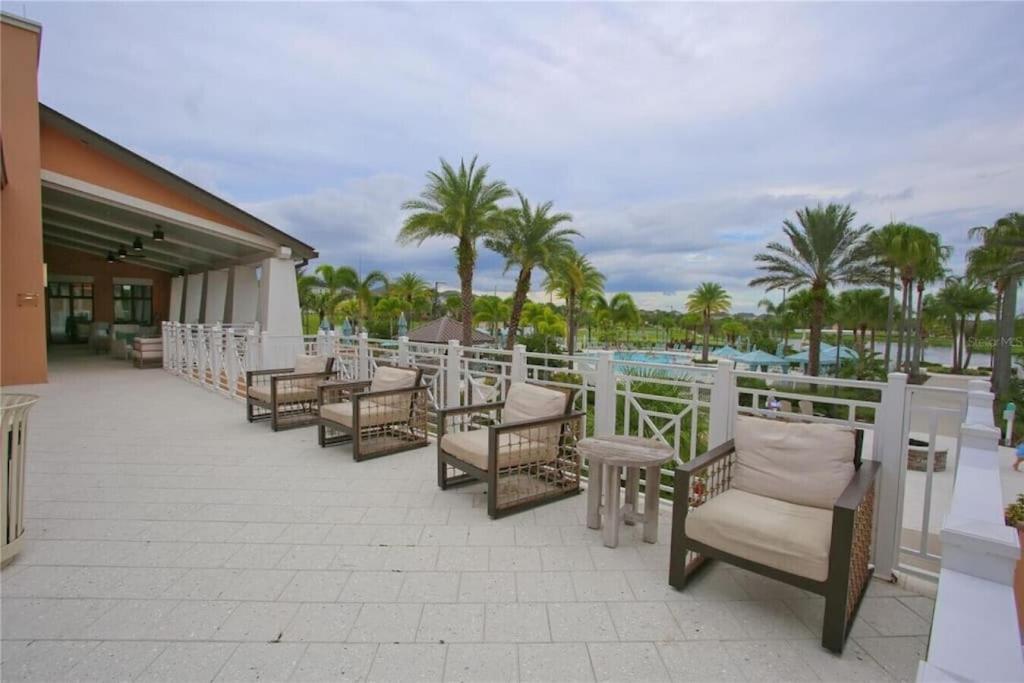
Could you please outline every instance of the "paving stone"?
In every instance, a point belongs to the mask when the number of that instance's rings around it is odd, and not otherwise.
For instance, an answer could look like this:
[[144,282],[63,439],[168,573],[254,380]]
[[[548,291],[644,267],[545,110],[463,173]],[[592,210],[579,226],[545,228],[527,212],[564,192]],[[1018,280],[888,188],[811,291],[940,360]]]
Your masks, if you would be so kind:
[[379,647],[367,680],[373,682],[391,683],[397,681],[405,683],[436,681],[443,681],[444,663],[447,647],[443,645],[413,644],[395,644],[385,643]]
[[654,645],[650,643],[592,643],[587,646],[597,681],[615,681],[632,680],[649,682],[670,680],[668,674]]
[[553,644],[518,644],[520,681],[536,683],[582,683],[595,680],[586,644],[581,643],[557,643]]
[[287,680],[295,669],[305,652],[307,645],[303,643],[282,643],[243,643],[239,644],[214,680],[223,682],[240,681],[280,681]]
[[483,642],[484,630],[485,609],[483,604],[443,604],[431,605],[424,605],[417,633],[416,640],[420,642],[448,643],[465,642]]
[[516,646],[508,644],[453,644],[448,647],[444,672],[444,680],[460,683],[475,683],[479,681],[498,682],[519,681]]
[[197,642],[195,643],[169,643],[163,652],[134,680],[149,683],[175,683],[179,681],[212,681],[239,645],[232,643],[219,643]]
[[315,681],[361,681],[366,678],[378,647],[371,644],[337,644],[311,643],[308,647],[293,673],[291,679],[298,682]]

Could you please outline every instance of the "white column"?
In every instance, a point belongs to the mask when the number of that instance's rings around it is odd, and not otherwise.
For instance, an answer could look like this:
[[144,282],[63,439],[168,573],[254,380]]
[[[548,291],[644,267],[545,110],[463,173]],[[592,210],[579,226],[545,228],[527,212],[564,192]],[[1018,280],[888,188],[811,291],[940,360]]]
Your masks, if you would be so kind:
[[264,367],[293,367],[296,357],[304,352],[304,348],[295,269],[290,249],[281,246],[276,255],[263,261],[261,265],[258,299],[259,303],[257,319],[262,333],[263,357]]
[[199,323],[200,319],[203,296],[204,284],[204,277],[203,273],[195,273],[186,276],[187,281],[185,289],[184,316],[183,322],[191,324]]
[[205,296],[203,304],[203,322],[207,324],[224,323],[225,304],[227,295],[229,274],[227,270],[215,270],[206,272],[206,283]]
[[302,329],[295,268],[290,249],[282,247],[276,256],[263,260],[261,267],[261,276],[259,284],[259,306],[257,319],[261,325],[261,329],[275,337],[290,336],[302,339]]
[[184,284],[184,276],[175,276],[171,278],[169,297],[168,321],[182,323]]
[[228,292],[225,304],[224,323],[243,324],[256,322],[259,308],[259,284],[255,267],[249,266],[233,266],[229,271],[229,279]]

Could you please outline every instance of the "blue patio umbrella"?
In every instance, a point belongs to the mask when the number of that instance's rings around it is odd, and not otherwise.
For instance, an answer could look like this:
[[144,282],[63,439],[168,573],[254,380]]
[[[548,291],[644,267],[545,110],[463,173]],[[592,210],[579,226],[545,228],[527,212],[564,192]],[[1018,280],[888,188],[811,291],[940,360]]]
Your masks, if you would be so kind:
[[346,317],[342,324],[341,328],[341,332],[342,336],[352,336],[353,330],[351,324]]
[[787,360],[761,350],[757,349],[748,353],[739,355],[734,358],[736,362],[746,364],[753,368],[759,367],[776,366],[786,366]]
[[730,346],[726,345],[712,352],[711,355],[721,358],[728,359],[732,359],[742,355],[741,352]]
[[398,336],[401,337],[407,336],[408,330],[408,323],[404,314],[404,312],[401,312],[399,317],[397,326],[398,328]]

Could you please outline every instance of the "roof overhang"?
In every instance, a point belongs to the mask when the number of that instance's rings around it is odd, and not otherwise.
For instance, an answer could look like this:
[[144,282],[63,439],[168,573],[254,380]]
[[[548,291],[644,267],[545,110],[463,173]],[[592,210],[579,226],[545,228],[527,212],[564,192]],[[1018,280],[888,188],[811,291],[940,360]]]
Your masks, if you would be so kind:
[[[303,258],[288,247],[270,238],[199,217],[51,171],[43,170],[41,174],[43,234],[43,242],[103,256],[126,248],[129,255],[126,260],[159,270],[193,273],[255,263],[272,256],[290,253],[295,258]],[[132,247],[136,239],[141,239],[143,250],[135,251]],[[155,230],[162,231],[164,238],[161,242],[154,239]]]
[[[90,129],[78,122],[45,105],[40,103],[40,122],[57,130],[137,173],[141,174],[238,225],[246,230],[231,229],[263,240],[262,244],[272,244],[274,249],[285,247],[298,259],[310,260],[319,256],[314,248],[245,211]],[[49,180],[51,190],[76,190],[65,181],[76,179],[65,177],[56,178],[51,172],[43,170],[44,209],[47,199],[47,184]],[[204,223],[226,228],[230,226],[208,221]],[[204,222],[201,218],[189,216],[191,222]],[[92,190],[99,186],[91,185],[88,192],[95,194]]]

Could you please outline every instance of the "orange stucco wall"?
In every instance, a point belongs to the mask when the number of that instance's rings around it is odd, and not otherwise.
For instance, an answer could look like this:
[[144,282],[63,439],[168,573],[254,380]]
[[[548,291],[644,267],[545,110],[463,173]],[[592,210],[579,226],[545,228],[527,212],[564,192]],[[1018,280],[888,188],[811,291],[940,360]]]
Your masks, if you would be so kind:
[[250,232],[250,228],[183,195],[131,168],[124,165],[92,148],[88,145],[48,125],[43,125],[40,132],[41,165],[43,169],[73,177],[80,180],[199,217]]
[[[37,80],[39,33],[0,21],[0,134],[3,138],[3,153],[8,182],[0,192],[0,385],[44,383],[47,377],[40,171],[39,114]],[[35,305],[19,305],[19,295],[36,295]]]
[[153,283],[153,324],[157,325],[167,319],[169,304],[170,274],[164,271],[151,269],[131,262],[108,264],[105,258],[88,253],[52,245],[45,245],[45,255],[49,276],[62,275],[87,276],[93,277],[93,320],[97,322],[113,322],[113,278],[117,277],[150,279]]

